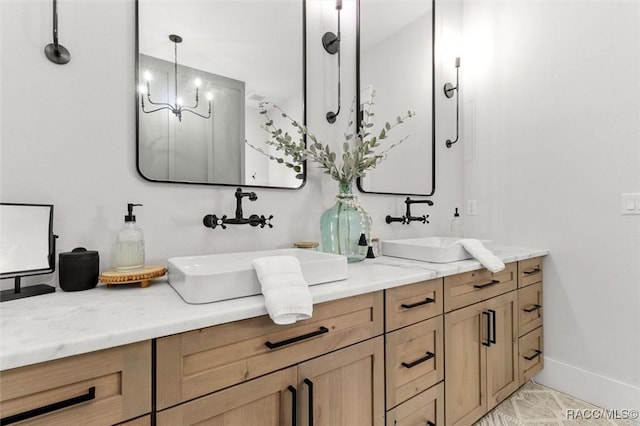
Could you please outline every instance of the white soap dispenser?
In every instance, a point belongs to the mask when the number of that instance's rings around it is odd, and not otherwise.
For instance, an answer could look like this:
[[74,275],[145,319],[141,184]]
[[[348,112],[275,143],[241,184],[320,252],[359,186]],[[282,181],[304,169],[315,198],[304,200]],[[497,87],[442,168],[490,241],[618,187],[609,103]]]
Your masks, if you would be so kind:
[[464,230],[463,223],[458,212],[458,208],[455,208],[455,211],[453,219],[451,220],[450,227],[450,232],[452,237],[461,238],[462,238],[464,234]]
[[125,217],[125,223],[118,233],[116,239],[113,256],[113,266],[116,270],[123,271],[138,269],[144,267],[145,261],[144,236],[142,229],[137,226],[135,221],[136,219],[133,213],[133,206],[142,206],[142,204],[136,204],[128,203],[128,213]]

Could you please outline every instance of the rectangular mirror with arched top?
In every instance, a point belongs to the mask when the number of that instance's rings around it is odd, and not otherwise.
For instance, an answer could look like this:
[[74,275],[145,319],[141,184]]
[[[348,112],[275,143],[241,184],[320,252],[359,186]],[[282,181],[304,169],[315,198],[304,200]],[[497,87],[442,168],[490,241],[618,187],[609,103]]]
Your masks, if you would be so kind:
[[[298,171],[272,160],[270,156],[283,157],[264,143],[270,137],[261,127],[264,121],[259,109],[260,102],[272,102],[305,121],[306,84],[305,77],[305,0],[299,0],[136,0],[137,29],[137,83],[136,106],[137,128],[137,169],[146,180],[159,182],[268,187],[295,189],[303,186],[306,176],[304,164]],[[277,125],[295,135],[296,129],[283,122]]]
[[358,0],[357,39],[357,56],[356,60],[359,104],[369,98],[369,90],[375,89],[374,107],[376,128],[385,124],[377,121],[378,117],[388,120],[392,117],[404,115],[409,109],[417,114],[394,131],[394,140],[409,135],[408,139],[388,152],[387,158],[357,182],[359,189],[364,192],[371,193],[432,196],[435,191],[435,153],[434,46],[435,0]]

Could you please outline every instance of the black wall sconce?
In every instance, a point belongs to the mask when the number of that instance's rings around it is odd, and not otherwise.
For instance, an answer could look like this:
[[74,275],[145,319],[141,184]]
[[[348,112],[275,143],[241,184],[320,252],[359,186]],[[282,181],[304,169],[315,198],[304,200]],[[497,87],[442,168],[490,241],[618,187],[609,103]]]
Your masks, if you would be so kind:
[[332,32],[327,32],[323,35],[322,40],[323,47],[329,54],[333,55],[337,53],[338,65],[338,107],[336,112],[330,111],[326,113],[326,118],[329,123],[334,123],[340,112],[341,106],[341,54],[340,43],[341,39],[340,26],[340,13],[342,9],[342,0],[336,0],[336,7],[338,18],[337,35]]
[[63,46],[58,42],[58,27],[57,4],[57,0],[53,0],[53,43],[47,44],[44,49],[45,54],[48,59],[52,62],[61,65],[67,64],[70,60],[70,52]]
[[456,137],[454,141],[447,139],[445,143],[446,143],[447,148],[451,148],[452,145],[458,142],[459,138],[459,77],[460,59],[458,56],[455,60],[456,74],[456,86],[454,87],[451,83],[447,82],[444,86],[444,93],[447,98],[453,97],[453,93],[455,90],[456,98]]

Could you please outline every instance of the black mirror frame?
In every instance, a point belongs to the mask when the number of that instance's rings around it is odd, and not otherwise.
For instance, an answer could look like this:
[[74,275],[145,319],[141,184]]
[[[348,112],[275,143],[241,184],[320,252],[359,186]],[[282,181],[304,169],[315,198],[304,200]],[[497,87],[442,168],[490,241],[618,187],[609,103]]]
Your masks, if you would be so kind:
[[[161,183],[195,185],[233,187],[263,188],[270,189],[298,190],[303,188],[306,184],[307,180],[307,163],[305,160],[302,165],[302,183],[296,187],[268,186],[254,185],[235,183],[188,182],[152,179],[144,175],[140,169],[139,119],[140,119],[138,88],[140,84],[139,59],[139,0],[135,0],[135,87],[134,96],[136,131],[136,169],[139,175],[145,180],[150,182]],[[302,106],[302,116],[303,123],[306,127],[307,121],[307,111],[306,107],[307,97],[307,75],[306,71],[307,59],[306,14],[306,0],[300,0],[302,4],[302,89],[303,93]],[[304,142],[307,143],[307,136],[303,135]]]
[[[436,70],[435,65],[436,25],[436,17],[435,0],[430,0],[432,4],[432,20],[431,24],[432,38],[431,52],[432,76],[432,94],[431,98],[432,104],[432,124],[431,135],[432,157],[431,171],[432,175],[432,185],[428,193],[383,192],[367,191],[362,188],[361,178],[357,178],[357,187],[360,192],[372,194],[418,196],[434,196],[436,187],[436,108],[435,95],[436,91],[435,84],[435,78]],[[360,4],[361,0],[356,0],[356,105],[360,106],[361,102],[360,93],[361,89],[360,72]],[[357,124],[359,130],[361,124],[360,119]]]

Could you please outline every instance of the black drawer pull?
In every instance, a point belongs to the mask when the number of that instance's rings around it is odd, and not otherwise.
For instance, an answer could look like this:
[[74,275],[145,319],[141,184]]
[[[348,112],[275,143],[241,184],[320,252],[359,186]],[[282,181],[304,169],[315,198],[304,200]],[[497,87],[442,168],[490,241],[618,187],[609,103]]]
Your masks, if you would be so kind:
[[531,308],[523,308],[523,311],[527,313],[530,313],[540,309],[542,306],[538,304],[533,304]]
[[95,399],[95,386],[88,389],[86,394],[70,398],[69,399],[57,402],[21,413],[0,419],[0,425],[6,425],[19,422],[25,420],[38,416],[49,413]]
[[405,309],[410,309],[428,304],[433,303],[436,301],[432,298],[426,298],[425,300],[411,304],[402,304],[401,307]]
[[489,339],[490,343],[495,344],[497,343],[496,338],[496,311],[494,310],[489,309],[488,312],[491,314],[492,318],[492,330],[493,338],[491,338]]
[[499,280],[492,280],[492,281],[487,283],[474,285],[474,288],[477,289],[481,289],[497,284],[501,283],[500,282]]
[[314,421],[313,404],[313,392],[314,382],[307,378],[305,378],[303,382],[308,386],[308,426],[313,426]]
[[292,420],[291,422],[292,426],[297,426],[297,392],[296,388],[290,385],[289,385],[287,389],[289,390],[292,396]]
[[535,349],[534,352],[535,352],[533,355],[529,356],[524,356],[524,360],[525,359],[529,361],[530,361],[541,355],[543,353],[539,350]]
[[329,332],[329,329],[323,326],[321,326],[318,330],[307,334],[295,337],[289,339],[274,343],[268,341],[264,344],[270,349],[274,349],[291,344],[307,339],[321,335]]
[[437,425],[433,422],[429,420],[427,420],[426,425],[429,426],[435,426]]
[[490,330],[491,324],[491,320],[490,313],[486,311],[483,311],[482,314],[484,316],[486,315],[487,338],[487,342],[482,342],[483,345],[488,347],[491,346]]
[[542,271],[541,270],[540,268],[535,268],[535,269],[524,271],[523,272],[524,275],[533,275],[538,273]]
[[435,357],[435,354],[431,352],[426,352],[426,356],[423,357],[410,363],[402,362],[401,365],[407,368],[411,368],[417,365]]

